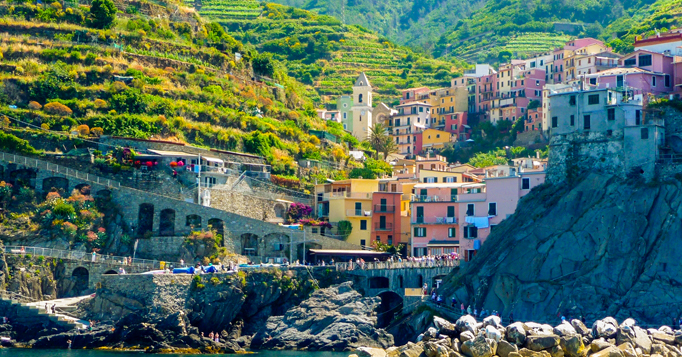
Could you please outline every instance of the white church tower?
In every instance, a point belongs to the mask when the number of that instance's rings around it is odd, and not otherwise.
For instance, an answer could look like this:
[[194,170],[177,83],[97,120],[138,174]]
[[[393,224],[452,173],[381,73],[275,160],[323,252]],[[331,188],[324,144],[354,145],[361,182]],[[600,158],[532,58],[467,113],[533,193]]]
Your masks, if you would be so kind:
[[353,116],[352,135],[361,141],[367,139],[372,123],[372,87],[364,72],[360,74],[353,87],[353,103],[352,110]]

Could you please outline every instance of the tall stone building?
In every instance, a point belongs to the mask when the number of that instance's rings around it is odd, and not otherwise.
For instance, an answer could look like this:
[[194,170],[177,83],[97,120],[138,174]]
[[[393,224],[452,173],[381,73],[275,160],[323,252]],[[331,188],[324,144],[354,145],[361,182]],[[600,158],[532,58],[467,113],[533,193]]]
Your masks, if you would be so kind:
[[372,88],[370,83],[364,72],[360,74],[353,87],[353,103],[352,112],[353,114],[352,135],[360,140],[366,139],[369,133],[370,128],[372,125]]

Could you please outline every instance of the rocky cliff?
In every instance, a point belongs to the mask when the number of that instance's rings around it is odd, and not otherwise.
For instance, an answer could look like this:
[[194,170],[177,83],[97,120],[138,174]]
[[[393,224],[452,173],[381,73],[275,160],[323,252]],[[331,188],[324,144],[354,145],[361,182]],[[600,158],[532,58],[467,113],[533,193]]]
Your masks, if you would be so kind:
[[445,296],[457,295],[458,299],[479,309],[498,310],[506,317],[512,311],[517,319],[557,322],[557,314],[572,316],[586,315],[589,320],[607,314],[618,318],[633,317],[639,321],[654,323],[670,323],[671,318],[679,316],[682,308],[679,298],[682,294],[682,243],[682,185],[678,180],[645,184],[635,179],[623,181],[614,177],[591,173],[584,176],[572,186],[546,184],[535,189],[521,201],[516,213],[497,226],[475,258],[455,275],[449,277],[443,289]]

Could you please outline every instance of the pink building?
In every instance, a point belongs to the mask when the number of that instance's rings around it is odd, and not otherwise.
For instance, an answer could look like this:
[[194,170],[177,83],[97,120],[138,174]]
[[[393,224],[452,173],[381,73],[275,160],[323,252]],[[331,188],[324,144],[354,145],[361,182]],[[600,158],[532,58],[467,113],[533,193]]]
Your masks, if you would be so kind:
[[402,91],[402,95],[400,100],[400,104],[411,103],[409,102],[428,100],[429,96],[430,89],[427,87],[419,87],[417,88],[413,88],[407,89]]
[[542,129],[542,107],[538,107],[536,108],[527,110],[527,116],[526,121],[524,125],[524,131],[532,131],[536,130],[541,131]]
[[607,88],[621,88],[626,87],[635,90],[635,94],[649,93],[656,94],[663,94],[672,92],[674,90],[671,75],[649,71],[641,68],[635,67],[625,68],[621,67],[605,71],[595,74],[586,76],[588,83],[596,86],[600,89]]
[[459,141],[464,141],[469,138],[468,127],[468,112],[456,112],[458,113],[449,114],[445,115],[445,126],[444,131],[449,132],[455,134]]
[[505,166],[487,171],[486,175],[499,175],[495,177],[487,177],[483,183],[422,183],[415,185],[411,208],[412,255],[416,256],[444,254],[458,251],[467,261],[474,257],[494,227],[514,212],[520,198],[526,195],[533,188],[545,182],[545,171],[532,171],[518,173],[518,168]]
[[413,155],[416,148],[414,141],[414,134],[422,131],[430,126],[430,118],[431,104],[414,101],[397,106],[398,113],[391,116],[388,123],[388,128],[398,147],[398,153],[404,155]]

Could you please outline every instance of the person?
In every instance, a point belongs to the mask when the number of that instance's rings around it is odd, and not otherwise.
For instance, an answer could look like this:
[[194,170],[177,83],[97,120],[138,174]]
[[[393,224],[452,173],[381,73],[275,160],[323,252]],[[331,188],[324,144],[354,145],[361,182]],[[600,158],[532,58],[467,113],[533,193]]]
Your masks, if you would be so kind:
[[212,332],[209,333],[209,338],[212,340],[214,340],[214,333]]
[[476,318],[477,316],[478,318],[478,312],[476,308],[474,308],[473,316]]
[[21,246],[20,251],[21,253],[25,253],[25,247],[23,246]]
[[71,349],[72,342],[70,339],[68,341],[67,339],[68,349]]
[[217,333],[215,333],[215,341],[216,343],[220,343],[219,336],[219,334]]
[[472,314],[472,310],[470,304],[467,308],[467,312],[470,316]]
[[431,297],[432,301],[434,301],[435,302],[437,297],[436,293],[437,292],[433,291]]
[[54,304],[51,309],[52,313],[55,314],[56,312],[56,304]]
[[204,333],[202,330],[201,335],[201,337],[204,338],[205,336],[204,337]]
[[513,314],[511,311],[508,316],[509,320],[510,325],[511,324],[514,323],[514,319]]
[[438,295],[437,300],[437,305],[440,307],[443,301],[443,299],[442,295]]
[[92,257],[91,261],[94,262],[96,261],[96,253],[94,250],[92,253]]
[[487,315],[487,310],[483,309],[482,308],[480,316],[481,318],[482,319],[486,317]]
[[123,267],[121,267],[123,266],[119,267],[118,275],[119,273],[119,275],[123,275],[126,274],[126,273]]
[[181,267],[183,267],[184,269],[185,265],[184,259],[181,259],[180,261]]
[[426,295],[427,295],[428,288],[427,283],[424,283],[422,288],[423,290],[423,294]]
[[451,306],[454,308],[455,308],[457,304],[456,297],[454,296],[453,295],[452,300]]
[[173,173],[173,178],[177,178],[177,172],[174,168]]
[[465,308],[463,303],[461,303],[460,307],[461,311],[461,313],[463,316],[465,312]]

